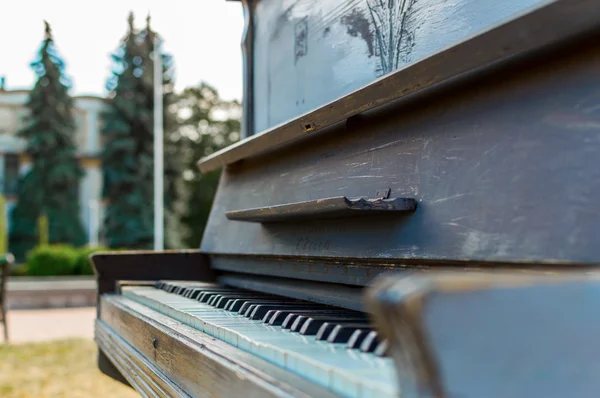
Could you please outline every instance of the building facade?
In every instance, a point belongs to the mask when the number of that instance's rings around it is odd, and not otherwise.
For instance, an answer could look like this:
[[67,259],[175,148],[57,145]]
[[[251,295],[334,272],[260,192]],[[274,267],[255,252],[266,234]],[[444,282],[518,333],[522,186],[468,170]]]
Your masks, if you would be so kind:
[[[75,112],[77,156],[85,174],[81,181],[79,189],[80,209],[80,217],[86,229],[89,243],[98,244],[104,209],[102,202],[102,171],[100,158],[101,148],[100,128],[101,120],[100,115],[105,105],[103,98],[92,96],[74,96]],[[8,214],[18,201],[17,192],[19,177],[27,172],[31,166],[31,161],[25,152],[26,142],[15,134],[24,126],[28,110],[25,105],[28,99],[29,91],[25,90],[6,90],[0,89],[0,192],[6,196]],[[10,216],[7,224],[10,231]]]

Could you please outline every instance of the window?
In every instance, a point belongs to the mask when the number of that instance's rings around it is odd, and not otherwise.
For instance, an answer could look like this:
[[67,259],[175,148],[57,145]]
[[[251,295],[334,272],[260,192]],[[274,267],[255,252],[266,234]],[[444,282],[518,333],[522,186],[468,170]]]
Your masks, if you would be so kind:
[[8,195],[14,194],[18,193],[17,192],[19,177],[19,156],[15,154],[7,154],[4,159],[5,163],[4,178],[4,193]]
[[12,108],[0,108],[0,134],[2,135],[9,134],[14,127],[14,120],[13,122],[14,116]]
[[78,152],[83,152],[86,150],[87,132],[87,117],[86,113],[80,110],[76,110],[74,114],[75,125],[76,127],[74,143],[75,143]]

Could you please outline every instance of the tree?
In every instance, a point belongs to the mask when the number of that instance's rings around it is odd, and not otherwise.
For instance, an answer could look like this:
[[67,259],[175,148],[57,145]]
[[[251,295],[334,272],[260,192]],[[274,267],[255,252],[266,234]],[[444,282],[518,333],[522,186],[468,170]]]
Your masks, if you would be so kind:
[[73,101],[69,94],[71,83],[65,72],[65,64],[56,51],[50,25],[45,21],[45,36],[36,60],[30,64],[38,78],[26,105],[29,111],[27,125],[16,134],[26,140],[26,152],[32,160],[31,169],[20,179],[18,191],[18,202],[11,214],[12,220],[10,239],[10,246],[17,258],[22,259],[25,253],[37,243],[37,220],[42,215],[47,216],[49,227],[49,239],[51,243],[65,243],[80,245],[86,242],[85,233],[80,218],[78,188],[83,172],[76,158],[76,147],[74,143],[75,127],[73,115]]
[[240,126],[241,107],[238,101],[225,101],[220,98],[217,90],[205,83],[201,83],[198,87],[187,88],[179,96],[177,106],[181,140],[186,143],[183,147],[182,155],[187,165],[183,173],[186,197],[185,215],[181,218],[185,229],[185,242],[188,247],[198,247],[202,238],[220,175],[220,171],[204,174],[200,174],[196,164],[199,159],[235,142],[240,138]]
[[[109,94],[108,110],[103,114],[105,144],[103,152],[104,196],[108,201],[104,231],[109,247],[152,248],[153,238],[153,58],[155,32],[151,30],[149,17],[145,29],[139,31],[134,28],[134,16],[130,13],[128,31],[117,50],[111,56],[114,65],[112,74],[107,83]],[[179,142],[172,139],[176,126],[170,105],[174,101],[173,86],[173,60],[168,54],[161,54],[163,69],[163,94],[165,141],[165,213],[167,221],[166,247],[179,247],[177,216],[174,216],[178,197],[178,182],[181,178],[182,163],[177,155]]]

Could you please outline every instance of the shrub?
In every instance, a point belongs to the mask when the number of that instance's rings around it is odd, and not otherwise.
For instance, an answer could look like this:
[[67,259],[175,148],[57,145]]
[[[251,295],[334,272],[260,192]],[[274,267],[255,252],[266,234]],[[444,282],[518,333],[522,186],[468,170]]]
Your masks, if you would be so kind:
[[27,258],[28,273],[32,276],[47,276],[70,275],[74,275],[76,271],[77,263],[79,256],[77,249],[67,245],[45,245],[36,247],[28,253]]
[[11,271],[10,274],[12,276],[25,276],[29,275],[29,272],[28,267],[26,263],[16,265]]
[[89,255],[95,252],[102,251],[107,251],[111,249],[100,247],[84,247],[79,249],[78,250],[78,254],[77,263],[75,267],[75,274],[80,275],[93,275],[93,270],[91,264],[89,260]]

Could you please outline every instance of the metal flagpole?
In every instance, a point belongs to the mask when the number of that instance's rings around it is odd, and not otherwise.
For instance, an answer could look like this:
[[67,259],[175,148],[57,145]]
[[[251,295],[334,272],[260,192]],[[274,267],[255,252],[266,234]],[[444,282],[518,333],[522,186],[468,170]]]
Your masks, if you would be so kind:
[[164,214],[163,177],[164,179],[163,158],[164,154],[163,147],[163,122],[162,63],[159,37],[155,33],[154,44],[154,142],[154,250],[159,251],[164,250]]

